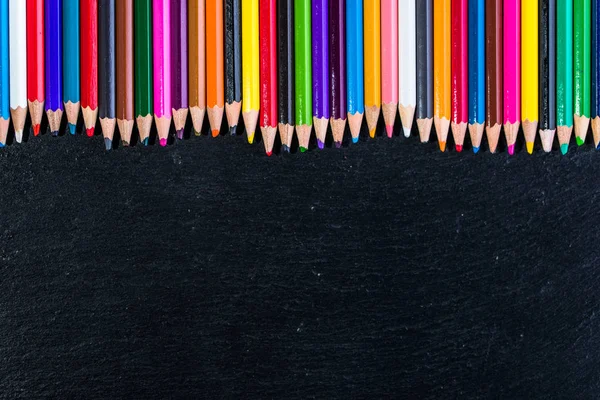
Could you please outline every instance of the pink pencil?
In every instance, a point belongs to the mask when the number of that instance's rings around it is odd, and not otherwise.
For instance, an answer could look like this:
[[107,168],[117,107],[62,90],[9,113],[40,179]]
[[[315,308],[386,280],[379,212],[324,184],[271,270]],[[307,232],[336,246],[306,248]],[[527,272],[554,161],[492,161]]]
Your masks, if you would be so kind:
[[520,103],[521,95],[520,90],[521,86],[520,77],[520,18],[521,0],[505,0],[503,8],[504,14],[504,32],[503,39],[504,61],[503,63],[504,109],[503,119],[504,123],[504,129],[509,155],[514,154],[514,148],[520,124]]
[[398,61],[398,5],[397,0],[381,0],[381,71],[382,103],[383,114],[386,127],[387,136],[391,138],[393,133],[393,128],[396,116],[398,102],[399,98],[398,91]]
[[153,71],[154,85],[153,100],[154,114],[160,146],[166,146],[172,118],[171,103],[171,74],[170,21],[170,0],[153,0]]
[[468,120],[468,23],[467,0],[453,0],[451,12],[452,28],[451,35],[452,49],[451,72],[451,114],[452,130],[456,151],[461,153],[463,146]]

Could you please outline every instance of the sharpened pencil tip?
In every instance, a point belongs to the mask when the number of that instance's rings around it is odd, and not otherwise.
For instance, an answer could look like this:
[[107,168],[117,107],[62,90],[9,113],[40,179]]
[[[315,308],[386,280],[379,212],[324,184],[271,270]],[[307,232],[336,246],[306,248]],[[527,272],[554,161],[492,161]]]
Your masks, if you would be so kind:
[[290,151],[290,150],[289,146],[288,146],[284,144],[283,146],[282,144],[282,151],[285,152],[289,153]]
[[357,137],[353,137],[352,139],[352,143],[356,144],[357,142],[358,144],[359,138]]
[[15,139],[17,143],[21,143],[22,142],[22,138],[23,134],[22,130],[18,131],[15,131]]
[[142,142],[142,143],[144,146],[148,146],[149,140],[149,138],[145,138]]
[[406,138],[409,138],[411,134],[411,128],[409,127],[403,127],[403,133]]
[[514,146],[515,148],[514,144],[510,144],[512,145],[508,145],[508,151],[509,155],[514,155]]
[[584,144],[584,140],[581,137],[577,136],[576,137],[576,142],[578,146],[582,146]]
[[214,138],[218,137],[220,132],[219,131],[218,129],[213,129],[212,132],[212,137]]
[[324,142],[318,139],[317,140],[318,148],[322,150],[323,148],[324,150]]
[[160,146],[165,147],[167,144],[167,140],[166,138],[162,138],[159,140]]
[[201,132],[194,130],[194,135],[198,137],[201,136]]
[[59,131],[51,131],[51,135],[54,137],[58,137],[59,133]]
[[460,151],[461,153],[463,149],[463,145],[456,144],[455,147],[456,152],[460,153]]
[[266,151],[266,154],[269,158],[272,154],[272,151],[268,151],[267,153]]
[[104,138],[105,147],[107,151],[110,151],[112,148],[112,140],[108,138]]
[[526,145],[526,147],[528,154],[532,154],[533,152],[534,147],[534,143],[532,142],[527,142]]
[[386,131],[388,138],[392,138],[393,132],[393,126],[387,125],[386,126]]
[[342,142],[340,141],[336,141],[335,143],[335,147],[338,149],[342,147]]
[[71,135],[75,135],[76,133],[76,125],[74,124],[68,123],[68,128],[69,132]]
[[179,140],[183,140],[184,134],[184,129],[179,129],[181,130],[177,130],[177,137]]
[[40,126],[38,123],[36,126],[35,124],[32,128],[34,136],[38,136],[40,132]]
[[301,153],[303,153],[307,151],[307,148],[300,146],[299,148]]
[[441,152],[445,152],[446,146],[446,142],[444,142],[440,141],[439,144],[439,148]]
[[0,148],[4,148],[5,146],[5,144],[0,142]]
[[564,155],[566,155],[568,151],[568,144],[565,143],[560,145],[561,153]]
[[95,128],[93,127],[91,128],[86,129],[86,135],[89,137],[93,137],[95,132]]
[[237,132],[237,125],[236,125],[229,127],[229,134],[232,136],[236,136]]
[[478,147],[473,146],[473,153],[476,154],[477,154],[480,148]]
[[375,138],[376,130],[377,129],[371,129],[373,130],[369,131],[369,134],[370,138]]
[[254,134],[255,136],[254,132],[248,132],[247,137],[248,142],[249,144],[253,144],[254,140]]

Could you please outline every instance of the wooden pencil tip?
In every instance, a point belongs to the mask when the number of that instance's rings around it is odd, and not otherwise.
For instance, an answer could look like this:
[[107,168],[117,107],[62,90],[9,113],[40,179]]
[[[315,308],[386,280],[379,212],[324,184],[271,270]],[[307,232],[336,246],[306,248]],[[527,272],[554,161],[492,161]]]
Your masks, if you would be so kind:
[[28,110],[27,106],[23,107],[19,107],[10,109],[11,118],[16,135],[17,141],[19,143],[21,143],[22,137],[23,132]]
[[[400,117],[403,129],[404,136],[408,138],[410,135],[413,124],[415,111],[415,105],[404,105],[400,104],[399,109]],[[429,136],[428,134],[427,139],[428,141]]]
[[479,149],[481,145],[481,141],[483,136],[483,133],[485,128],[484,124],[476,123],[472,124],[469,124],[469,128],[468,126],[472,147],[475,149]]
[[596,149],[599,149],[600,143],[600,116],[595,116],[591,121],[591,125],[594,141],[594,142]]
[[578,146],[584,145],[590,123],[590,119],[588,117],[575,115],[574,118],[574,126],[576,139]]
[[100,123],[104,139],[108,139],[113,140],[115,128],[116,126],[116,119],[112,118],[100,118]]
[[448,133],[450,124],[450,120],[445,117],[434,116],[434,123],[436,131],[438,142],[444,142],[444,144],[447,140]]
[[464,139],[466,134],[467,128],[467,123],[465,122],[458,123],[452,122],[451,127],[451,129],[454,141],[456,146],[460,146],[461,150],[464,143]]
[[7,119],[0,118],[0,143],[3,147],[6,143],[10,121],[11,120]]
[[129,146],[131,142],[131,138],[134,125],[134,120],[129,120],[117,119],[117,125],[120,133],[121,139],[121,143],[125,146]]
[[28,101],[28,106],[31,119],[32,125],[40,125],[43,117],[44,111],[44,101],[41,101],[36,100],[32,101]]
[[269,156],[272,154],[273,148],[274,143],[277,132],[277,127],[266,126],[265,127],[261,127],[261,132],[263,137],[263,141],[265,149],[266,154]]
[[417,119],[417,125],[421,142],[423,143],[427,143],[429,141],[431,129],[433,121],[433,119],[431,118],[426,118],[424,119]]
[[363,113],[356,112],[355,114],[348,113],[347,117],[348,123],[353,141],[354,142],[358,141],[358,139],[363,120]]
[[155,122],[160,145],[164,147],[167,143],[167,141],[169,134],[171,123],[172,117],[165,115],[159,117],[155,113],[154,118]]
[[543,150],[547,153],[551,152],[554,140],[555,134],[555,130],[546,129],[548,130],[540,130],[539,132]]
[[488,142],[488,146],[491,153],[495,153],[498,145],[501,128],[501,124],[494,124],[496,125],[486,127],[486,133]]
[[48,120],[49,126],[50,131],[52,132],[53,136],[57,136],[60,129],[62,119],[63,115],[63,110],[59,109],[55,110],[47,110],[46,112]]
[[172,109],[172,117],[176,132],[177,131],[182,131],[185,127],[187,119],[188,113],[188,108],[186,107],[184,108],[176,109]]
[[247,134],[248,134],[248,141],[251,145],[254,139],[254,135],[256,128],[258,120],[258,116],[259,114],[258,110],[250,110],[242,113],[242,115],[244,122]]
[[346,126],[346,118],[341,118],[337,119],[335,118],[331,118],[331,123],[333,138],[335,144],[340,144],[343,142],[343,138]]
[[93,109],[89,107],[83,107],[82,110],[83,117],[86,130],[87,131],[89,132],[89,130],[95,128],[98,114],[98,109]]
[[213,132],[215,131],[220,132],[224,111],[224,107],[220,107],[216,105],[213,107],[208,107],[207,110],[208,118],[211,131]]
[[[534,144],[537,131],[538,123],[537,121],[530,121],[529,119],[525,119],[523,122],[523,130],[525,138],[526,144],[532,143],[531,144],[531,152],[528,154],[532,154],[533,148],[533,144]],[[528,153],[529,151],[529,147],[527,147]]]
[[374,137],[378,122],[381,111],[381,108],[378,104],[373,106],[365,106],[365,118],[367,122],[367,127],[369,131],[372,138]]
[[313,119],[313,123],[315,128],[315,132],[318,143],[319,148],[323,148],[325,142],[327,131],[329,124],[329,119],[321,117],[321,118],[314,116]]
[[391,135],[387,127],[392,127],[392,135],[393,133],[393,127],[395,123],[396,116],[398,108],[398,103],[382,103],[382,110],[385,126],[386,124],[386,132],[388,133],[388,137],[391,137]]
[[242,101],[239,102],[225,103],[225,112],[228,123],[229,129],[238,125],[241,111]]
[[570,142],[573,128],[572,126],[558,126],[556,131],[557,131],[558,140],[561,147],[561,150],[565,155],[566,151],[564,151],[566,145],[566,149],[568,150],[568,146]]
[[78,120],[80,108],[80,102],[76,102],[74,103],[70,101],[68,101],[64,103],[64,104],[65,111],[67,118],[68,123],[76,126]]
[[300,125],[296,126],[296,130],[298,137],[299,147],[301,148],[308,149],[309,147],[310,138],[312,131],[312,125],[308,125],[306,124],[304,125]]
[[507,122],[504,125],[504,132],[506,140],[509,153],[512,155],[512,152],[514,152],[514,147],[517,138],[520,125],[519,120],[513,123]]
[[282,145],[285,149],[287,147],[288,151],[291,146],[293,138],[294,130],[294,125],[280,123],[278,126],[279,133],[281,140]]
[[148,138],[150,134],[152,126],[153,119],[152,115],[149,114],[145,116],[140,115],[136,118],[136,122],[140,138],[140,142],[144,143]]
[[194,107],[190,107],[190,113],[192,121],[193,128],[195,132],[199,134],[202,130],[203,126],[205,111],[205,110],[206,109],[195,106]]

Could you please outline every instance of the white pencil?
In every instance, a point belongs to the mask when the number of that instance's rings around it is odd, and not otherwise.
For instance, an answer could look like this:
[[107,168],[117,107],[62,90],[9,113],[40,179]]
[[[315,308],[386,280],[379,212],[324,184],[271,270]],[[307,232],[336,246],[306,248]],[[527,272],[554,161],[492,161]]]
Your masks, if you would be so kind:
[[399,58],[399,111],[405,137],[409,137],[410,135],[414,117],[416,102],[416,32],[415,21],[416,17],[415,4],[415,0],[399,0],[398,11],[398,34],[399,38],[398,42],[399,50],[398,54]]
[[10,101],[11,115],[15,131],[15,138],[18,143],[21,143],[25,121],[27,114],[27,68],[26,45],[26,2],[23,0],[9,0],[9,50],[10,82]]

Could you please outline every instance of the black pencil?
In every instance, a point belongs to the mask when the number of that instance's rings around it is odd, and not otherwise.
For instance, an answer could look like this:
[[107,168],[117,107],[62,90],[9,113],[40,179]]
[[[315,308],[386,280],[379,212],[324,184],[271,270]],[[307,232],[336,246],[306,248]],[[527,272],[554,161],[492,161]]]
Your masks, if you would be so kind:
[[541,141],[544,151],[549,152],[552,150],[552,146],[556,130],[556,20],[556,0],[540,0],[539,6],[539,59],[538,63],[539,69],[539,129]]
[[416,0],[416,25],[417,33],[416,37],[417,43],[416,61],[417,65],[416,94],[417,95],[416,114],[417,123],[421,142],[426,142],[429,140],[431,128],[433,120],[433,7],[432,0]]
[[98,88],[99,116],[106,148],[108,150],[112,149],[112,144],[116,122],[116,80],[115,57],[115,0],[98,0]]
[[235,135],[241,111],[242,93],[242,75],[241,26],[241,0],[225,0],[225,70],[225,110],[231,136]]
[[293,0],[278,0],[277,6],[278,20],[278,70],[279,74],[278,79],[278,110],[279,132],[281,139],[283,151],[289,151],[293,137],[295,116],[294,113],[294,62],[294,20],[293,13],[294,7]]

